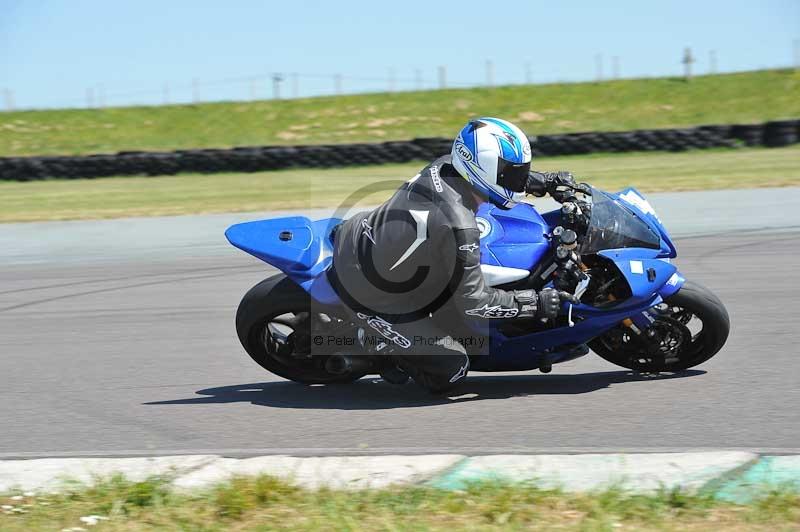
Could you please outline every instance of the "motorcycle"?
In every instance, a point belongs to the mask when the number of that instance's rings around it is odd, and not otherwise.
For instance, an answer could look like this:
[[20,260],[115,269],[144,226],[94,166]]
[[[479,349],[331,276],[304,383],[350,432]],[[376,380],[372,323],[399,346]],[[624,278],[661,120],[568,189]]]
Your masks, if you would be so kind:
[[[485,202],[475,215],[480,234],[481,268],[488,285],[510,290],[551,286],[574,295],[573,303],[565,303],[564,314],[548,324],[534,319],[489,320],[489,354],[470,355],[472,371],[551,371],[552,365],[584,356],[591,350],[613,364],[643,373],[674,372],[697,366],[718,353],[727,340],[731,321],[720,299],[704,286],[685,279],[672,262],[678,252],[652,205],[633,187],[614,194],[581,183],[558,192],[561,207],[542,214],[525,202],[505,210]],[[351,382],[377,371],[379,354],[363,343],[363,332],[352,322],[328,279],[335,229],[343,220],[338,217],[312,221],[302,215],[243,223],[231,226],[225,233],[230,244],[274,266],[282,272],[260,282],[245,294],[236,313],[236,329],[242,345],[255,362],[276,375],[305,384]],[[321,338],[337,340],[321,346]]]

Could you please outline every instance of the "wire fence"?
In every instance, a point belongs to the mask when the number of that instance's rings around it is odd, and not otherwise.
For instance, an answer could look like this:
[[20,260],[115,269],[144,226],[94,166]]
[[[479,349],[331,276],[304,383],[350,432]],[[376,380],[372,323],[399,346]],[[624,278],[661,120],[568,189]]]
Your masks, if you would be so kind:
[[[155,86],[114,90],[106,83],[95,83],[86,87],[84,93],[51,102],[47,108],[100,108],[112,106],[185,104],[218,101],[235,101],[295,98],[364,93],[433,90],[484,86],[489,87],[496,85],[495,64],[489,59],[484,62],[483,72],[472,79],[451,79],[446,65],[441,65],[432,70],[415,69],[403,72],[388,67],[383,75],[348,74],[336,72],[321,73],[307,72],[264,72],[216,79],[198,78],[180,81],[167,81]],[[708,50],[701,72],[699,60],[689,47],[676,56],[676,64],[683,64],[683,76],[688,79],[697,74],[714,74],[718,72],[718,55],[716,50]],[[598,53],[594,57],[595,72],[594,81],[624,79],[621,56]],[[515,79],[505,80],[503,84],[527,84],[555,82],[540,75],[535,80],[533,63],[523,62]],[[3,101],[2,110],[9,111],[41,107],[21,105],[16,91],[6,86],[2,91]],[[800,39],[792,43],[794,68],[800,70]]]
[[[154,105],[184,104],[231,100],[253,100],[294,98],[377,92],[419,91],[423,90],[472,87],[483,85],[480,81],[447,80],[446,67],[438,67],[434,76],[424,76],[421,69],[415,70],[408,76],[397,76],[391,68],[385,76],[349,75],[338,73],[273,72],[215,79],[196,78],[181,82],[165,82],[156,87],[119,90],[108,90],[106,84],[98,83],[87,87],[83,95],[57,100],[47,107],[66,108],[80,107],[87,108],[98,108],[139,104]],[[13,111],[27,108],[18,105],[15,91],[7,87],[3,91],[3,111]]]

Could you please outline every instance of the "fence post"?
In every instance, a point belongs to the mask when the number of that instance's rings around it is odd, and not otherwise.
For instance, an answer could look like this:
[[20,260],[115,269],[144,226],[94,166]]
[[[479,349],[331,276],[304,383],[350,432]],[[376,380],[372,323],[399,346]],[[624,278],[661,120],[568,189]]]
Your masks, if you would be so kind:
[[691,66],[695,61],[690,48],[686,46],[684,53],[682,61],[684,65],[684,77],[688,82],[692,76],[692,68]]
[[256,78],[250,78],[249,83],[249,92],[250,100],[253,101],[257,99],[256,96],[257,91],[256,84]]
[[278,100],[281,98],[280,93],[280,84],[284,77],[279,73],[275,73],[272,75],[273,87],[273,99]]
[[14,111],[15,108],[14,101],[13,91],[7,88],[3,90],[4,96],[5,106],[7,111]]
[[599,53],[595,55],[596,71],[596,81],[600,82],[603,81],[603,55]]
[[105,97],[105,92],[103,84],[97,84],[97,107],[102,108],[106,106]]
[[486,67],[486,84],[489,88],[493,87],[494,83],[494,68],[492,60],[487,60],[485,65]]
[[445,89],[446,87],[446,67],[444,66],[439,66],[438,69],[438,83],[439,89]]

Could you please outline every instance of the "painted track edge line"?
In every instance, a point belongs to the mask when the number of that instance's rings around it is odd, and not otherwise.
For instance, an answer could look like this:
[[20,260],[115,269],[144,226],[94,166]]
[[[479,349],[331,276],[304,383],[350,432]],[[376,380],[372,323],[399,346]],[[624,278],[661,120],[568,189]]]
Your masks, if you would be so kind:
[[0,460],[20,460],[54,458],[121,458],[200,455],[218,455],[222,457],[238,458],[277,455],[303,457],[342,456],[418,455],[441,454],[461,454],[467,456],[475,456],[505,454],[530,455],[547,454],[563,455],[574,454],[644,454],[667,453],[720,452],[740,451],[763,455],[800,455],[800,448],[772,447],[533,447],[529,448],[521,447],[388,447],[386,448],[261,448],[245,449],[241,448],[199,449],[118,450],[114,451],[105,450],[50,452],[0,452]]

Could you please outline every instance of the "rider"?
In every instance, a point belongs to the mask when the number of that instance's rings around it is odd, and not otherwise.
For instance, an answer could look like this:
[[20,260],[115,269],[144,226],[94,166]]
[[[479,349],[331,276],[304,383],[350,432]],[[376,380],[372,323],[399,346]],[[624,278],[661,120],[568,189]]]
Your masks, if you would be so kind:
[[354,319],[361,328],[361,342],[370,342],[374,352],[390,353],[381,373],[390,382],[404,382],[409,374],[417,383],[434,392],[442,392],[459,384],[466,376],[470,364],[466,348],[475,347],[488,351],[488,338],[467,330],[463,324],[465,319],[502,320],[525,318],[553,319],[560,313],[562,301],[570,298],[569,294],[551,288],[508,291],[487,286],[480,268],[480,239],[483,230],[475,219],[479,204],[488,201],[503,209],[511,208],[522,192],[542,196],[546,193],[556,194],[560,187],[575,184],[569,172],[544,173],[530,172],[531,150],[528,139],[520,129],[506,121],[489,117],[471,120],[460,132],[453,145],[451,154],[438,158],[398,189],[389,200],[371,212],[359,213],[336,230],[331,282],[338,294],[352,310]]

